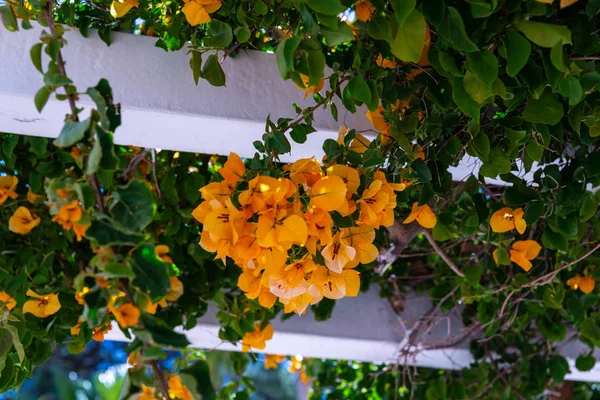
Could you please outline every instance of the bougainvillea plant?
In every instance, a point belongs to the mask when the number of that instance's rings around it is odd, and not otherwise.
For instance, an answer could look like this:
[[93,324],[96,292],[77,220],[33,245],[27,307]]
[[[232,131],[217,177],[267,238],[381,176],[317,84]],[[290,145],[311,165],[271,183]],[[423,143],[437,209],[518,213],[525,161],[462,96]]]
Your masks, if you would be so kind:
[[[13,32],[40,23],[44,33],[31,50],[31,60],[44,79],[34,103],[41,111],[50,97],[69,103],[70,111],[56,141],[8,134],[0,135],[0,392],[18,387],[60,342],[76,353],[117,325],[130,340],[130,395],[139,398],[215,398],[206,363],[193,351],[184,351],[174,370],[160,369],[165,347],[184,349],[190,344],[178,328],[192,329],[212,301],[219,307],[220,339],[239,344],[244,351],[264,349],[274,333],[270,321],[279,316],[313,309],[318,319],[327,319],[336,301],[376,282],[398,312],[403,308],[403,292],[424,291],[435,301],[427,321],[435,321],[450,312],[460,313],[466,330],[437,347],[452,347],[471,339],[474,364],[460,372],[419,371],[409,368],[432,324],[421,320],[412,328],[397,363],[382,366],[291,360],[292,369],[305,380],[314,379],[315,398],[380,398],[384,393],[421,398],[534,398],[559,386],[570,368],[558,347],[566,340],[581,340],[590,350],[577,358],[575,367],[584,372],[594,368],[593,350],[600,345],[600,301],[594,284],[600,276],[600,221],[598,214],[600,175],[600,78],[599,1],[445,0],[277,0],[91,1],[7,0],[0,10],[4,27]],[[62,53],[65,29],[76,28],[85,36],[94,28],[109,46],[111,30],[158,37],[156,45],[170,51],[186,47],[190,55],[190,85],[204,79],[216,87],[227,84],[221,65],[243,48],[273,52],[280,74],[271,78],[290,80],[315,102],[305,109],[294,105],[297,118],[268,119],[262,141],[255,141],[256,155],[220,157],[113,145],[122,118],[128,118],[105,79],[84,91],[69,79]],[[338,109],[335,100],[350,112],[366,113],[374,128],[364,133],[342,124],[338,139],[323,142],[324,159],[303,159],[284,166],[278,158],[313,132],[313,111],[325,107],[337,121]],[[468,156],[480,163],[478,171],[462,182],[453,182],[451,169]],[[78,102],[85,96],[96,106],[82,109]],[[268,357],[266,366],[276,366],[282,357]],[[583,384],[576,394],[584,399],[590,389]],[[245,359],[233,355],[240,370]]]

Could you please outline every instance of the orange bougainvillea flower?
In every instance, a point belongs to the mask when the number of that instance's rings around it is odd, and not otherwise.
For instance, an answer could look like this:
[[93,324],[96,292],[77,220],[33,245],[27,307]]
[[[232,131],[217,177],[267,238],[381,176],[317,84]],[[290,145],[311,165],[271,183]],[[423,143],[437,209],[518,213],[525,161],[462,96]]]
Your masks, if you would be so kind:
[[72,151],[71,149],[70,155],[74,158],[78,158],[82,156],[83,152],[77,146],[73,146]]
[[158,303],[161,307],[165,308],[168,306],[167,302],[174,302],[178,300],[182,296],[184,292],[184,288],[182,282],[176,277],[170,277],[170,287],[169,291],[165,297]]
[[322,177],[323,177],[323,172],[319,163],[314,157],[310,158],[306,158],[298,160],[292,164],[283,166],[284,171],[288,171],[290,179],[297,185],[303,185],[306,190]]
[[302,81],[303,85],[304,86],[299,86],[297,83],[298,88],[303,90],[306,89],[304,95],[304,99],[305,99],[309,96],[307,95],[312,95],[316,94],[323,88],[324,84],[324,79],[321,79],[318,85],[313,86],[309,86],[309,84],[310,78],[304,74],[300,74],[300,77]]
[[354,260],[356,256],[356,250],[352,247],[347,245],[347,243],[341,240],[342,233],[338,232],[333,238],[332,243],[328,244],[321,252],[327,266],[330,270],[339,274],[347,264]]
[[383,68],[390,69],[396,69],[397,65],[397,63],[393,57],[392,60],[385,59],[381,54],[379,54],[376,60],[376,64],[379,66]]
[[566,283],[571,289],[575,290],[580,289],[583,293],[587,294],[591,293],[595,287],[595,281],[592,277],[586,276],[582,276],[578,274],[574,277],[568,279]]
[[360,288],[360,282],[359,273],[352,269],[345,269],[340,273],[336,273],[324,267],[320,267],[314,271],[311,277],[311,285],[308,292],[313,296],[313,304],[318,302],[324,297],[336,300],[346,296],[352,297],[357,295]]
[[222,4],[221,0],[184,0],[185,5],[182,10],[189,24],[193,26],[203,24],[211,20],[210,14],[216,12],[220,8]]
[[99,342],[104,342],[105,338],[105,335],[112,329],[112,325],[110,323],[106,323],[94,329],[92,333],[92,337],[94,341]]
[[0,176],[0,204],[1,206],[9,197],[15,200],[18,196],[15,190],[19,181],[17,177],[8,175],[4,176]]
[[512,244],[512,247],[510,251],[510,260],[518,265],[527,272],[531,269],[532,265],[531,260],[535,259],[538,255],[541,250],[541,246],[537,242],[533,240],[526,240],[524,241],[518,241]]
[[32,214],[27,208],[20,206],[15,212],[9,219],[9,230],[15,233],[23,235],[27,234],[34,228],[38,226],[40,222],[40,218]]
[[379,254],[379,249],[372,243],[375,239],[375,229],[367,226],[363,226],[359,227],[343,228],[341,231],[341,240],[356,250],[356,256],[353,261],[346,265],[345,268],[352,268],[357,267],[358,263],[367,264],[375,260]]
[[153,388],[142,384],[142,391],[137,398],[137,400],[155,400],[156,396],[155,398],[154,390]]
[[240,178],[245,174],[246,170],[245,166],[241,158],[235,153],[231,152],[228,158],[223,167],[218,170],[219,174],[223,177],[226,184],[231,187],[235,187]]
[[56,192],[59,197],[63,199],[68,199],[70,196],[70,192],[68,189],[64,188],[58,188],[60,189],[56,189]]
[[497,211],[491,216],[490,223],[493,232],[502,233],[515,229],[522,235],[525,231],[527,226],[525,221],[523,218],[524,212],[521,208],[513,209],[505,207]]
[[116,0],[111,3],[110,9],[110,13],[113,18],[119,18],[127,14],[131,8],[140,6],[138,0],[120,0],[118,1]]
[[59,311],[61,307],[58,295],[56,294],[39,295],[30,289],[26,292],[26,296],[35,298],[35,300],[27,300],[23,306],[23,313],[30,313],[39,318],[45,318],[49,316],[54,314]]
[[308,237],[308,229],[305,220],[301,217],[297,215],[291,215],[284,219],[278,221],[268,216],[264,215],[258,218],[258,224],[256,232],[257,241],[259,245],[266,248],[273,247],[286,251],[294,244],[304,245]]
[[170,376],[168,383],[168,387],[169,395],[171,399],[187,400],[195,400],[188,388],[184,386],[180,378],[176,376]]
[[16,305],[16,303],[15,299],[3,291],[1,292],[0,293],[0,303],[4,304],[8,310],[12,310]]
[[411,212],[408,217],[404,220],[403,224],[407,224],[412,222],[416,220],[422,227],[429,229],[435,227],[437,220],[435,215],[429,206],[427,205],[418,206],[418,202],[414,202],[412,208]]
[[28,189],[27,195],[27,199],[29,203],[33,204],[37,202],[37,201],[41,196],[41,195],[33,193],[33,192],[30,186]]
[[69,203],[62,205],[58,213],[54,216],[52,220],[58,223],[66,230],[72,229],[74,223],[78,222],[82,216],[82,209],[80,205],[78,200],[73,200]]
[[86,286],[84,286],[81,291],[76,291],[75,296],[75,298],[78,304],[83,305],[85,304],[84,296],[88,293],[90,292],[90,288]]
[[309,192],[310,200],[310,207],[318,207],[326,211],[333,211],[342,206],[345,200],[348,189],[342,178],[338,176],[333,175],[322,178],[313,185]]
[[365,22],[371,20],[372,16],[376,9],[370,1],[366,0],[358,0],[355,4],[355,8],[356,18],[361,21]]
[[169,247],[165,245],[157,245],[155,248],[155,253],[156,257],[166,263],[172,263],[173,261],[171,257],[167,255],[170,251]]
[[265,356],[264,367],[266,369],[277,369],[279,365],[280,364],[284,361],[286,360],[286,356],[282,355],[276,355],[268,354]]
[[72,229],[76,236],[76,240],[79,242],[85,237],[85,234],[88,229],[91,225],[92,224],[79,225],[81,224],[73,224]]
[[121,327],[124,328],[132,327],[137,325],[141,314],[139,309],[130,303],[127,303],[113,310],[113,314]]
[[264,350],[266,346],[266,341],[271,340],[273,336],[274,332],[271,324],[267,324],[267,325],[261,332],[260,327],[261,323],[255,323],[255,332],[250,332],[245,334],[242,340],[242,352],[248,352],[253,348],[259,350]]

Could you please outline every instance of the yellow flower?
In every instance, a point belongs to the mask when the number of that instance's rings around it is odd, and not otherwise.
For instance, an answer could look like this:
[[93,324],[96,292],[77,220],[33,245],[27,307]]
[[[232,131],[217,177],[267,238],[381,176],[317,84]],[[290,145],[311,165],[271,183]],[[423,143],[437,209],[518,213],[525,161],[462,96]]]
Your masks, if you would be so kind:
[[307,225],[304,219],[297,215],[291,215],[284,219],[278,221],[266,215],[261,215],[258,220],[258,224],[256,232],[257,243],[261,246],[267,248],[274,247],[286,251],[294,244],[304,245],[308,236]]
[[78,304],[83,305],[85,304],[84,296],[88,293],[90,292],[90,288],[85,286],[84,286],[81,291],[76,291],[75,296],[76,302],[77,300]]
[[94,329],[92,333],[92,337],[94,341],[99,342],[104,342],[104,336],[112,329],[112,325],[110,323],[106,323]]
[[432,228],[436,225],[437,221],[436,217],[431,208],[427,205],[418,206],[418,202],[414,202],[412,208],[411,212],[408,217],[404,220],[403,224],[407,224],[413,222],[415,219],[423,228]]
[[78,200],[73,200],[69,203],[62,205],[58,213],[54,216],[52,220],[58,223],[66,230],[72,229],[74,223],[78,222],[82,216],[82,209],[79,204]]
[[81,328],[80,328],[83,321],[81,317],[80,316],[76,325],[70,328],[70,332],[72,336],[76,336],[79,335],[80,331]]
[[[131,371],[135,371],[140,369],[144,364],[142,359],[142,355],[140,351],[132,351],[128,356],[127,360],[127,364],[131,365],[130,366],[129,370]],[[154,400],[154,396],[150,399]]]
[[376,60],[376,64],[379,66],[383,68],[390,69],[396,69],[397,65],[397,63],[392,57],[392,60],[385,59],[381,54],[379,54]]
[[182,296],[184,292],[184,288],[182,282],[176,277],[170,277],[170,287],[169,291],[165,297],[158,303],[161,307],[165,308],[168,306],[167,301],[171,302],[175,302]]
[[33,193],[31,189],[29,186],[27,194],[27,199],[29,203],[34,204],[41,196],[41,195]]
[[194,26],[208,22],[211,20],[210,14],[218,10],[222,6],[221,0],[184,0],[185,4],[182,10],[187,20],[190,25]]
[[111,3],[110,10],[110,14],[115,18],[119,18],[127,14],[131,8],[140,6],[138,0],[128,0],[118,1],[116,0]]
[[288,171],[290,174],[290,179],[297,185],[303,185],[306,190],[315,183],[323,176],[323,172],[319,163],[314,157],[310,158],[306,158],[298,160],[292,164],[284,166],[284,171]]
[[345,200],[348,189],[343,179],[336,175],[332,175],[321,178],[311,188],[308,194],[311,197],[310,202],[310,207],[318,207],[326,211],[333,211],[342,206]]
[[317,266],[311,258],[308,258],[282,267],[277,271],[267,274],[269,281],[269,286],[270,292],[281,299],[290,299],[302,295],[308,291],[309,285],[306,279],[307,274],[315,270]]
[[15,299],[3,291],[1,292],[0,293],[0,303],[2,303],[6,306],[8,310],[12,310],[16,305],[16,303]]
[[353,268],[359,264],[357,263],[367,264],[375,260],[379,254],[379,250],[373,243],[375,236],[375,232],[374,228],[366,226],[359,227],[343,228],[341,231],[341,240],[349,245],[356,250],[356,257],[349,264],[344,267],[349,268]]
[[26,292],[26,296],[35,298],[35,300],[27,300],[23,306],[23,313],[31,313],[35,316],[39,318],[45,318],[49,316],[54,314],[59,311],[61,307],[58,295],[56,294],[39,295],[30,289]]
[[347,245],[347,243],[341,240],[341,232],[337,232],[333,239],[332,243],[328,244],[321,252],[327,266],[330,270],[339,274],[347,264],[354,260],[356,256],[356,250],[352,247]]
[[318,85],[312,86],[308,86],[308,83],[310,79],[309,77],[303,74],[299,74],[302,81],[303,85],[302,87],[298,85],[297,85],[299,89],[305,90],[304,99],[310,94],[315,94],[317,93],[323,88],[324,84],[324,79],[321,79]]
[[70,192],[68,189],[64,188],[58,188],[60,189],[56,189],[56,192],[59,197],[63,199],[66,199],[70,197]]
[[73,224],[72,229],[76,236],[76,239],[79,243],[83,238],[87,230],[91,225],[92,224],[79,225],[81,224]]
[[320,267],[314,271],[311,277],[311,285],[308,292],[313,296],[312,304],[316,304],[324,297],[336,300],[348,296],[353,297],[357,295],[360,288],[360,280],[359,273],[352,269],[345,269],[340,273],[336,273],[324,267]]
[[264,350],[266,346],[266,341],[270,340],[273,336],[274,332],[271,324],[268,324],[261,332],[260,327],[261,323],[259,322],[255,324],[255,332],[250,332],[245,334],[242,340],[242,352],[248,352],[253,348],[259,350]]
[[140,310],[131,303],[127,303],[122,306],[117,308],[113,310],[113,314],[121,327],[124,328],[132,327],[138,324],[140,316]]
[[155,398],[154,389],[143,384],[142,385],[142,391],[137,398],[137,400],[155,400]]
[[292,373],[296,373],[300,372],[303,366],[303,357],[301,356],[293,356],[291,357],[290,358],[290,362],[288,368],[288,372]]
[[282,355],[278,355],[268,354],[265,357],[264,368],[267,369],[274,369],[278,368],[278,365],[282,363],[282,362],[286,360],[286,356]]
[[194,399],[189,389],[184,386],[180,378],[176,376],[170,376],[168,383],[169,395],[171,399],[188,400],[194,400]]
[[516,228],[519,233],[521,234],[525,232],[527,226],[525,220],[523,219],[524,213],[521,207],[514,210],[508,207],[504,207],[493,214],[490,220],[490,225],[493,232],[502,233],[509,231]]
[[588,294],[593,291],[595,286],[595,282],[593,278],[588,276],[581,276],[578,274],[574,277],[568,279],[567,284],[571,289],[575,290],[580,289],[583,293]]
[[510,260],[518,265],[527,272],[531,269],[532,265],[531,260],[535,259],[538,255],[541,250],[541,246],[537,242],[533,240],[526,240],[524,241],[518,241],[513,243],[512,247],[510,251]]
[[40,222],[40,218],[31,213],[27,208],[20,206],[15,212],[9,219],[9,230],[15,233],[23,235],[27,234],[34,228],[38,226]]
[[372,16],[376,9],[370,1],[366,0],[358,0],[355,5],[356,18],[361,21],[365,22],[371,20]]
[[15,200],[18,196],[15,190],[18,183],[18,178],[14,176],[0,176],[0,204],[1,206],[9,197]]
[[[576,2],[580,0],[560,0],[560,7],[561,9],[569,6],[576,3]],[[539,1],[541,0],[537,0]]]
[[167,255],[170,251],[169,247],[165,245],[159,245],[155,247],[155,253],[156,257],[166,263],[173,263],[173,261],[171,257]]
[[226,184],[231,187],[235,187],[240,178],[245,174],[246,170],[245,166],[241,158],[235,153],[231,152],[228,159],[225,163],[223,167],[218,170],[219,174],[223,177]]

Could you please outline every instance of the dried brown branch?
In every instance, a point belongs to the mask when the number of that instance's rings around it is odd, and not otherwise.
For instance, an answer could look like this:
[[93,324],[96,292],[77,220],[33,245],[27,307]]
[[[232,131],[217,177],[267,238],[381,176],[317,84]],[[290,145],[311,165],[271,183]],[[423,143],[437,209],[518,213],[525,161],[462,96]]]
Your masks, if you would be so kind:
[[460,277],[464,278],[465,276],[458,268],[454,263],[443,251],[439,246],[429,231],[423,229],[423,233],[433,248],[447,265]]
[[150,150],[149,148],[145,148],[144,150],[134,156],[131,160],[127,168],[123,171],[122,176],[122,177],[127,179],[131,179],[131,178],[135,172],[135,170],[137,167],[143,160],[146,156]]

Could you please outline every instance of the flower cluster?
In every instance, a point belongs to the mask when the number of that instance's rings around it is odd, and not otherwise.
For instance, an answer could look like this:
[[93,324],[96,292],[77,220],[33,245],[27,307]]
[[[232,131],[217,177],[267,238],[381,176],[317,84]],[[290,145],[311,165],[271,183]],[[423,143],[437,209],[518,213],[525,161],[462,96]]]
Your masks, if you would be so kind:
[[77,241],[81,241],[85,235],[86,231],[92,225],[88,222],[90,217],[84,212],[79,199],[75,198],[75,193],[65,188],[60,188],[55,190],[56,196],[48,196],[50,200],[48,204],[50,207],[50,211],[53,216],[52,221],[56,222],[66,230],[72,230],[76,237]]
[[[491,216],[490,223],[493,232],[500,233],[504,233],[516,229],[521,235],[526,231],[527,225],[524,219],[524,212],[521,208],[513,209],[505,207],[497,211]],[[539,254],[541,250],[541,246],[534,240],[515,241],[510,248],[510,260],[518,265],[527,272],[531,269],[533,265],[531,261],[535,259]],[[499,252],[504,250],[499,247],[493,253],[493,257],[496,263],[500,263]]]
[[211,183],[200,189],[203,201],[193,212],[194,217],[203,224],[200,245],[225,263],[228,257],[242,269],[237,285],[250,297],[269,309],[279,299],[286,312],[304,313],[308,306],[319,302],[322,298],[339,299],[345,296],[356,296],[360,286],[359,274],[355,269],[360,263],[367,264],[375,260],[379,254],[374,242],[376,228],[393,225],[397,191],[405,190],[407,183],[389,183],[384,173],[377,171],[368,176],[349,166],[336,164],[324,168],[314,158],[302,159],[284,167],[282,177],[257,175],[247,171],[240,157],[233,152],[219,172],[224,180]]

